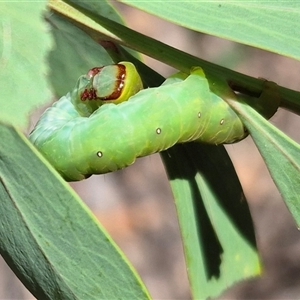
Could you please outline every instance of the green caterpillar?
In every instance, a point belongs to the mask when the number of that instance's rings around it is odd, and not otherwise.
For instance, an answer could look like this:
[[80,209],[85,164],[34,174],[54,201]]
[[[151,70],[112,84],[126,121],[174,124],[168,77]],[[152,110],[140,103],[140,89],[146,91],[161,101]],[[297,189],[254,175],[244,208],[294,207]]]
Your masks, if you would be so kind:
[[167,79],[162,86],[155,88],[142,89],[142,82],[134,66],[126,61],[118,64],[90,70],[86,76],[80,77],[74,90],[63,97],[51,107],[47,109],[30,135],[30,139],[40,151],[66,180],[72,181],[81,180],[95,174],[110,172],[131,165],[137,158],[165,150],[177,143],[197,141],[213,144],[231,143],[243,139],[246,135],[243,124],[234,112],[223,99],[210,91],[209,84],[201,68],[194,68],[189,76],[181,73]]

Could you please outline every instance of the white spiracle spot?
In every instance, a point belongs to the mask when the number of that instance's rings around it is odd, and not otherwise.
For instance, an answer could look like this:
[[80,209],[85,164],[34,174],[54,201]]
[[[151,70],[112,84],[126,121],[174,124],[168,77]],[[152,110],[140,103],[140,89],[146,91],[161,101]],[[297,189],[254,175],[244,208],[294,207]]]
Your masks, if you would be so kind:
[[102,151],[98,151],[97,154],[98,157],[101,158],[103,157],[103,152]]
[[161,128],[157,128],[156,131],[157,134],[161,134],[162,131]]
[[221,125],[223,125],[225,121],[223,120],[225,119],[221,119],[220,124]]

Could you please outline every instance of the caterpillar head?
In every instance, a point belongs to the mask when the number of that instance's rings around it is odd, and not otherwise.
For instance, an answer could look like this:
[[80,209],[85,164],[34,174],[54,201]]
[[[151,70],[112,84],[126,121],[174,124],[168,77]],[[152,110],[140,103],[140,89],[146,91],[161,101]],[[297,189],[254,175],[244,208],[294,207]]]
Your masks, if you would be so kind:
[[76,95],[72,94],[72,102],[79,112],[83,115],[89,115],[92,113],[105,103],[111,103],[118,104],[127,100],[143,88],[142,81],[134,65],[129,62],[121,62],[117,64],[92,68],[86,75],[79,78],[75,91]]

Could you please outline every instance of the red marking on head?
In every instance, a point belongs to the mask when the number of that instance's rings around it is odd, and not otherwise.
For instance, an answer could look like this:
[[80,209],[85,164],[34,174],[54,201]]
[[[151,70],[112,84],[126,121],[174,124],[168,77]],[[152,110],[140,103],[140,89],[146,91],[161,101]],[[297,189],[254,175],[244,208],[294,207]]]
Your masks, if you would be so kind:
[[92,89],[85,89],[83,93],[81,95],[81,99],[82,101],[91,100],[98,100],[95,89],[91,88]]
[[101,71],[103,67],[95,67],[91,69],[90,69],[87,74],[88,79],[90,79],[94,77],[94,76],[100,72],[101,72]]

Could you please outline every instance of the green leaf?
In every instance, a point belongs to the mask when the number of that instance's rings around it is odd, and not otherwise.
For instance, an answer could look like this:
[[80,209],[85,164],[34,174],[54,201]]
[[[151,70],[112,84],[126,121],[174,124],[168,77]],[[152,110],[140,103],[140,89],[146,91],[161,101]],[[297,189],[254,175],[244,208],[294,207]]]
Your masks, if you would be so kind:
[[300,146],[256,112],[256,111],[246,104],[234,101],[227,100],[228,102],[240,117],[250,133],[264,160],[276,185],[285,201],[299,228],[300,226],[300,173]]
[[93,40],[81,30],[76,27],[72,24],[56,14],[50,14],[47,19],[51,25],[51,32],[54,38],[55,46],[51,51],[49,55],[49,64],[50,70],[49,79],[54,89],[56,96],[60,97],[66,94],[73,89],[79,76],[86,74],[92,67],[107,65],[112,63],[112,59],[110,57],[100,44]]
[[149,299],[149,294],[137,275],[121,252],[85,205],[71,189],[23,136],[12,128],[0,124],[0,138],[5,141],[0,148],[0,253],[12,269],[25,285],[37,299],[90,299]]
[[264,1],[258,0],[250,1],[246,0],[234,1],[192,1],[188,0],[182,1],[172,0],[161,2],[163,1],[118,0],[121,2],[128,4],[172,22],[193,30],[205,33],[230,40],[270,51],[300,60],[299,48],[300,38],[294,33],[300,31],[300,5],[298,1]]
[[74,0],[66,0],[64,1],[70,4],[75,4],[89,11],[96,12],[104,16],[109,19],[119,23],[123,23],[123,20],[121,16],[117,11],[109,2],[112,2],[107,0],[96,1],[92,1],[80,0],[82,1]]
[[226,151],[223,146],[212,146],[195,143],[190,143],[181,145],[177,145],[162,153],[163,160],[169,177],[174,195],[185,251],[188,272],[194,299],[203,299],[216,296],[236,282],[260,274],[260,261],[257,251],[252,222],[247,203],[235,171]]
[[[84,31],[97,41],[104,41],[122,45],[140,52],[167,64],[177,69],[188,73],[192,67],[199,66],[203,68],[208,79],[213,86],[215,80],[222,80],[231,83],[237,91],[248,92],[252,95],[260,96],[264,85],[262,80],[245,75],[206,61],[188,54],[149,37],[141,34],[109,19],[96,12],[87,11],[76,3],[72,3],[72,7],[65,1],[50,0],[49,4],[52,9],[62,15]],[[299,92],[287,89],[279,86],[280,93],[282,98],[281,105],[300,114],[300,109]]]
[[[60,16],[51,12],[47,15],[47,19],[51,25],[51,32],[54,38],[56,47],[53,48],[49,57],[49,62],[51,70],[50,77],[50,81],[53,86],[57,96],[61,97],[74,88],[74,84],[81,75],[86,74],[88,70],[94,67],[106,65],[112,63],[112,60],[100,43],[95,41],[80,29]],[[70,3],[75,2],[80,6],[88,10],[100,12],[108,18],[122,24],[122,19],[115,9],[106,1],[102,0],[97,2],[69,1]],[[60,68],[63,64],[64,68]]]
[[47,71],[45,65],[45,55],[50,46],[50,38],[46,32],[46,25],[42,18],[42,14],[46,5],[47,1],[22,2],[10,1],[0,2],[0,51],[1,55],[0,62],[1,69],[0,76],[1,95],[0,96],[0,120],[14,125],[23,128],[28,124],[28,115],[33,109],[49,100],[50,94],[47,88],[46,80],[44,76]]
[[[99,39],[94,40],[83,31],[61,16],[50,11],[46,18],[51,26],[51,32],[54,38],[55,44],[49,55],[50,75],[50,81],[55,91],[56,96],[60,97],[66,94],[73,89],[78,77],[87,73],[89,69],[100,66],[111,64],[113,60],[107,52],[111,46],[113,51],[115,47],[109,43]],[[80,7],[93,12],[99,12],[107,18],[121,24],[124,22],[116,10],[106,1],[102,0],[97,2],[89,2],[67,1],[71,3],[75,2]],[[105,49],[102,47],[104,46],[108,47]]]

